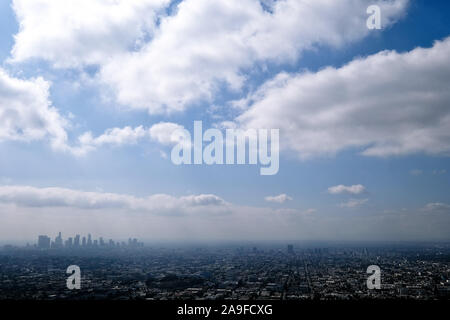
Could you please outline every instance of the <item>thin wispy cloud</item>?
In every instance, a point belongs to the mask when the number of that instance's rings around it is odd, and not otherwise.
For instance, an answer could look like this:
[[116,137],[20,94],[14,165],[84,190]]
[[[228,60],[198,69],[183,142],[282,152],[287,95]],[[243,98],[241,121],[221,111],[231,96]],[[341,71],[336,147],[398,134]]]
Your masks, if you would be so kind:
[[43,188],[39,188],[28,186],[0,186],[0,202],[12,204],[23,207],[37,207],[48,208],[52,207],[65,208],[74,208],[90,210],[115,209],[123,209],[131,211],[144,212],[155,214],[184,214],[198,210],[202,212],[209,210],[211,213],[219,211],[226,211],[229,204],[221,198],[212,194],[206,194],[192,195],[177,197],[165,194],[156,194],[145,197],[138,197],[131,195],[101,192],[83,191],[57,187]]
[[279,194],[281,195],[273,196],[268,196],[264,198],[266,202],[281,203],[279,204],[289,201],[293,200],[293,198],[285,194]]
[[366,189],[363,185],[359,184],[355,185],[347,186],[343,185],[339,185],[333,186],[328,188],[328,193],[333,194],[351,194],[355,195],[363,193],[367,190]]
[[339,204],[340,207],[345,208],[355,208],[359,207],[363,205],[369,201],[369,199],[351,199],[346,202]]

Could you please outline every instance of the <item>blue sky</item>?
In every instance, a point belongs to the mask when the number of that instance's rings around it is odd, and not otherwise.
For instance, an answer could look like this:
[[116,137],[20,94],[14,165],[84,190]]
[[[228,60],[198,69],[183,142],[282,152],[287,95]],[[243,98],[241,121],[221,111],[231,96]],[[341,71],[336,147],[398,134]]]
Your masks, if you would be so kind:
[[[0,58],[6,79],[0,86],[0,108],[21,107],[26,85],[39,77],[48,84],[48,98],[35,117],[58,113],[62,124],[24,119],[16,130],[17,136],[0,132],[0,201],[2,220],[7,222],[0,229],[5,238],[30,239],[39,233],[55,233],[60,229],[67,233],[90,232],[120,237],[132,233],[148,238],[251,239],[273,238],[324,239],[403,239],[447,239],[450,222],[450,131],[443,121],[437,134],[434,129],[439,119],[448,119],[450,112],[448,95],[424,77],[430,88],[423,88],[426,99],[417,103],[418,116],[401,116],[410,110],[410,102],[400,97],[414,95],[414,85],[404,86],[399,75],[384,68],[379,78],[391,79],[399,96],[377,91],[382,85],[374,80],[358,92],[369,92],[374,118],[386,119],[398,114],[398,126],[354,120],[368,113],[360,107],[331,126],[315,122],[306,130],[296,117],[288,127],[292,114],[302,113],[306,103],[312,103],[309,118],[314,119],[321,111],[331,116],[354,106],[351,77],[341,77],[348,96],[328,110],[334,102],[323,102],[319,94],[307,98],[301,91],[312,85],[304,94],[321,90],[323,77],[340,77],[339,72],[356,60],[365,62],[385,49],[398,52],[397,60],[419,47],[446,52],[433,44],[450,36],[450,4],[446,1],[376,1],[382,8],[382,30],[365,30],[367,1],[343,1],[341,11],[324,2],[283,11],[281,2],[265,1],[274,11],[269,18],[258,1],[245,1],[239,5],[207,5],[201,1],[150,1],[122,3],[123,17],[109,18],[114,6],[108,1],[98,1],[97,8],[87,2],[71,13],[50,0],[39,0],[36,8],[22,1],[3,1],[0,5]],[[132,142],[90,144],[92,151],[77,156],[71,149],[79,146],[78,137],[89,131],[95,139],[111,128],[142,127],[146,130],[161,122],[177,124],[192,132],[193,120],[202,120],[205,128],[220,125],[223,120],[244,126],[264,123],[280,129],[280,171],[274,176],[259,176],[259,167],[250,165],[176,166],[170,161],[170,146],[149,135]],[[391,71],[420,76],[422,68],[429,79],[443,79],[440,84],[445,87],[450,76],[445,68],[438,74],[434,56],[423,54],[416,64],[424,63],[417,71],[415,61],[407,60],[403,71],[393,67]],[[167,194],[171,213],[155,204],[135,205],[154,194]],[[313,141],[307,149],[301,135],[314,137],[331,136],[341,147],[323,150],[330,139]],[[265,86],[282,74],[289,76],[286,87],[270,90]],[[407,139],[408,130],[425,130],[423,145]],[[217,200],[192,207],[186,197],[199,197],[207,195]],[[365,190],[355,193],[346,188],[334,195],[328,189],[340,185],[347,187],[361,185]],[[55,128],[61,128],[68,139],[55,147]],[[251,101],[242,109],[232,107],[231,102],[251,97]],[[379,156],[360,154],[372,146],[379,146]],[[288,195],[288,200],[266,201],[267,196]],[[16,79],[23,81],[14,90],[5,83]],[[387,58],[377,55],[381,66],[388,65]],[[354,127],[358,136],[356,144],[350,130]],[[29,136],[21,135],[28,127],[34,130]],[[106,193],[116,200],[111,203],[104,199]],[[280,101],[279,105],[267,106],[267,101]],[[395,145],[396,152],[385,151],[389,145]],[[292,95],[295,101],[276,99]],[[77,203],[84,198],[90,199],[88,205]],[[331,67],[337,72],[321,72]],[[312,80],[303,81],[308,73]]]

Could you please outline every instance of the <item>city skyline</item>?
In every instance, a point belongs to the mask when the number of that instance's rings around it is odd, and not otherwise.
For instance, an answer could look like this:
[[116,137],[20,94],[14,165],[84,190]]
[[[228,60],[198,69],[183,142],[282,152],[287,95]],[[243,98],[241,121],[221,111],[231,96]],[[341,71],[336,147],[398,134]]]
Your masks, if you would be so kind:
[[[98,237],[98,239],[94,239],[90,233],[86,236],[81,236],[80,234],[76,234],[75,237],[68,237],[65,241],[61,232],[59,232],[57,237],[56,235],[52,242],[51,237],[45,235],[39,235],[37,243],[34,246],[41,249],[50,249],[73,248],[80,248],[103,247],[132,247],[136,248],[145,246],[142,242],[138,242],[137,238],[128,238],[127,242],[118,240],[114,241],[113,239],[105,239],[101,236]],[[26,244],[29,246],[29,243]]]

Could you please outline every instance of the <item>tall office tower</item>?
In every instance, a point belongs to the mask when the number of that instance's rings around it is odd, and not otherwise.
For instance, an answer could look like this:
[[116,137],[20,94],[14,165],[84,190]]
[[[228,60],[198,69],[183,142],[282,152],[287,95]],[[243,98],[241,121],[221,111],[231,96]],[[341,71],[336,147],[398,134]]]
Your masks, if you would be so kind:
[[69,237],[66,241],[65,246],[68,247],[72,247],[73,243],[73,241],[72,237]]
[[109,245],[110,247],[114,247],[115,246],[115,242],[111,239],[109,241]]
[[43,249],[47,249],[51,247],[50,246],[51,241],[50,237],[49,237],[45,235],[39,235],[38,240],[38,247]]
[[87,237],[83,236],[82,241],[82,246],[85,247],[86,245],[86,238]]
[[287,248],[287,252],[290,254],[293,254],[294,252],[294,248],[292,244],[288,244]]
[[93,246],[96,247],[98,246],[98,240],[94,240],[93,242]]
[[61,232],[59,232],[57,237],[55,239],[54,244],[55,248],[59,248],[63,247],[63,241],[62,237]]
[[80,245],[80,235],[76,235],[74,239],[74,245],[75,247],[79,247]]
[[104,241],[102,237],[101,238],[100,236],[99,241],[100,246],[104,246],[105,245]]
[[130,237],[128,240],[128,246],[131,246],[132,244],[132,240]]
[[91,234],[88,234],[87,246],[90,246],[88,247],[92,246],[93,243],[92,242]]

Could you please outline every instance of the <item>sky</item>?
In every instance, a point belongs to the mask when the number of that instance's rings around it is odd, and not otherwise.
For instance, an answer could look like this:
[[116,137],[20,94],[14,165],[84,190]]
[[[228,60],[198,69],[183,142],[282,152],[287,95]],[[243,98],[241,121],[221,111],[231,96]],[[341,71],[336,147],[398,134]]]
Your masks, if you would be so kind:
[[[450,5],[449,1],[400,0],[245,0],[239,1],[171,0],[2,0],[0,6],[0,241],[33,241],[41,234],[70,236],[89,233],[107,238],[137,237],[143,240],[296,240],[427,241],[450,240]],[[170,153],[176,142],[172,134],[177,128],[193,132],[194,121],[202,121],[204,128],[279,129],[280,161],[277,175],[260,175],[260,165],[174,165]],[[367,28],[367,8],[372,4],[380,7],[381,29]]]

